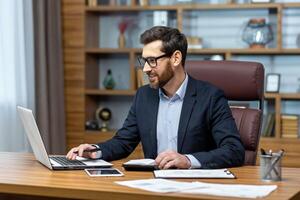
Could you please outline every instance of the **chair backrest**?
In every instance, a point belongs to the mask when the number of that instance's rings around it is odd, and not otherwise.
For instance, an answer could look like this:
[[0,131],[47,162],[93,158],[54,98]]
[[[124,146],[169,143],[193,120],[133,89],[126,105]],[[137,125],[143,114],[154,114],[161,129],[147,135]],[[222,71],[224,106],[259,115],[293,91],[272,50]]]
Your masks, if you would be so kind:
[[255,165],[262,123],[264,88],[264,68],[262,64],[254,62],[234,61],[187,61],[185,65],[186,70],[189,75],[196,79],[206,81],[214,85],[223,90],[227,99],[234,101],[258,101],[259,105],[257,109],[253,108],[237,107],[230,107],[241,137],[241,139],[245,148],[245,165]]

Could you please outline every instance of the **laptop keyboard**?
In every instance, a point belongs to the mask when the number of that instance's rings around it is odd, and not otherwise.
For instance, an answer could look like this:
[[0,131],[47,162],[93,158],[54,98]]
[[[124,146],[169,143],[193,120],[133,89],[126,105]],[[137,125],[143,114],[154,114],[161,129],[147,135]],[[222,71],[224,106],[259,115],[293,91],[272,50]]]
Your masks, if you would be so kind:
[[82,162],[77,160],[69,160],[66,158],[62,156],[63,157],[51,157],[51,159],[64,166],[83,166],[86,165]]

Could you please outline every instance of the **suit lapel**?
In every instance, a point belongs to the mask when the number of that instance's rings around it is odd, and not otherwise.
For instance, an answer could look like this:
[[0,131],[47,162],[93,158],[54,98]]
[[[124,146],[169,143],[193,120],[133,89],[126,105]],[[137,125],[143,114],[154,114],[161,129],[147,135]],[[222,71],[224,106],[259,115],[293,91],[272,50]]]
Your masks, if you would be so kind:
[[194,79],[193,79],[189,76],[188,84],[187,87],[183,103],[181,111],[180,120],[178,130],[178,142],[177,140],[178,148],[178,152],[181,153],[182,149],[183,142],[185,137],[187,128],[190,118],[194,105],[196,101],[196,83]]
[[149,144],[150,142],[152,149],[153,147],[151,154],[152,156],[150,157],[156,158],[157,156],[157,120],[159,101],[159,94],[158,89],[151,89],[150,95],[148,97],[150,104],[149,108],[149,112],[150,128],[150,137]]

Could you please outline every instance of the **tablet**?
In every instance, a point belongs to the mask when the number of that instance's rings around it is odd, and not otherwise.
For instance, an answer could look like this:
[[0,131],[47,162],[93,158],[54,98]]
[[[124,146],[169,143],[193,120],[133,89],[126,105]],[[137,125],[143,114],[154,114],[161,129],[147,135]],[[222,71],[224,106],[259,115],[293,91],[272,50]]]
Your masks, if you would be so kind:
[[94,177],[99,176],[124,176],[124,174],[120,171],[118,169],[112,168],[98,168],[96,169],[85,169],[86,173],[90,176]]

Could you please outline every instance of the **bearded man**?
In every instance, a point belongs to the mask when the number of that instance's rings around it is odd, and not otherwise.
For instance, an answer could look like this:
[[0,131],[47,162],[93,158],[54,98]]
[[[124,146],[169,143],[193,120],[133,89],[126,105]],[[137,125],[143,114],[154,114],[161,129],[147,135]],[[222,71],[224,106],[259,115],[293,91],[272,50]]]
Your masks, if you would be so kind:
[[[183,169],[196,168],[224,168],[238,166],[244,164],[245,151],[243,146],[234,120],[226,98],[221,90],[206,82],[194,79],[187,74],[184,67],[187,51],[187,41],[185,35],[175,28],[157,26],[145,31],[141,36],[140,40],[143,45],[142,56],[138,58],[141,67],[148,76],[149,80],[149,84],[139,88],[136,93],[134,100],[122,128],[118,130],[115,136],[111,139],[105,142],[93,145],[89,144],[82,144],[77,147],[72,148],[67,154],[67,158],[73,160],[77,155],[95,159],[100,158],[108,161],[120,159],[124,158],[134,151],[137,145],[141,142],[145,158],[153,158],[160,169],[177,168]],[[90,150],[97,147],[102,150],[97,152],[84,152],[84,150]]]

